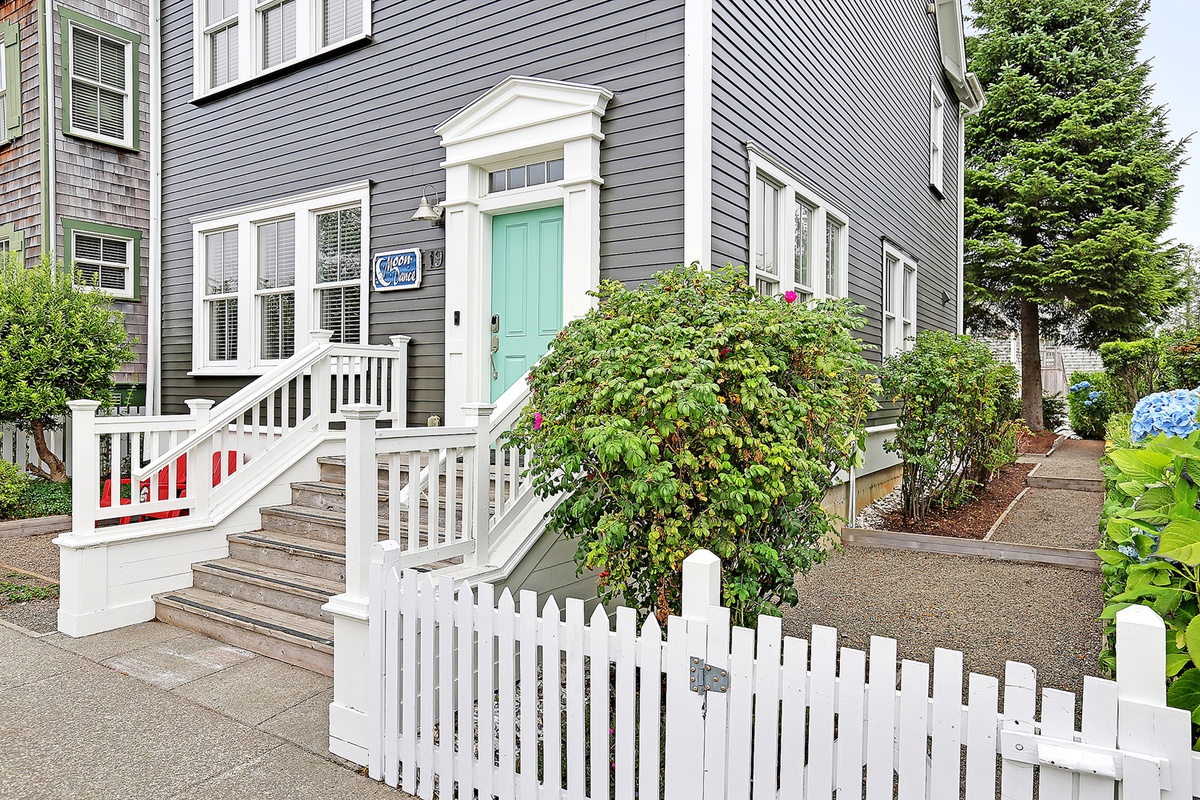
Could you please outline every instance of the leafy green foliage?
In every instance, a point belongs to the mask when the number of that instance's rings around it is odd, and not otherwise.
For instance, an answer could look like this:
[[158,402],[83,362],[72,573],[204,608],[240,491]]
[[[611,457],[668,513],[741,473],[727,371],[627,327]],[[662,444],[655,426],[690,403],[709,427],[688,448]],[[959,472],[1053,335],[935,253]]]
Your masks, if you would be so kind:
[[0,460],[0,519],[9,517],[19,506],[26,489],[29,479],[22,468],[9,462]]
[[112,406],[113,372],[134,358],[124,329],[122,315],[111,308],[111,298],[103,293],[73,285],[69,270],[57,269],[47,257],[30,269],[14,256],[0,262],[0,419],[32,432],[40,459],[49,466],[48,472],[33,464],[33,473],[59,482],[66,481],[65,466],[46,444],[44,435],[67,410],[67,401],[78,399],[100,400],[102,409]]
[[1111,449],[1128,449],[1134,447],[1131,428],[1132,414],[1127,411],[1110,415],[1106,423],[1104,437],[1110,444]]
[[35,478],[27,481],[19,501],[10,514],[1,518],[20,519],[71,514],[72,493],[70,481],[61,483]]
[[[1174,213],[1185,142],[1170,141],[1164,107],[1153,105],[1149,65],[1138,54],[1144,32],[1145,0],[975,0],[973,26],[980,33],[967,39],[968,62],[987,92],[987,105],[965,123],[965,296],[970,328],[977,331],[1022,329],[1024,342],[1054,337],[1085,344],[1140,336],[1181,300],[1178,250],[1163,240]],[[1036,409],[1041,355],[1035,346],[1023,350],[1027,407]]]
[[708,548],[723,560],[722,597],[738,622],[751,624],[759,613],[778,614],[779,603],[796,603],[795,574],[822,560],[834,523],[819,503],[837,475],[861,457],[867,413],[875,407],[875,386],[854,331],[862,328],[861,310],[842,300],[812,306],[759,296],[747,283],[746,268],[728,267],[708,272],[682,267],[665,271],[633,292],[616,282],[604,281],[595,293],[597,307],[559,332],[548,353],[530,373],[532,400],[512,432],[511,441],[528,452],[535,490],[543,496],[570,494],[552,513],[554,529],[579,541],[578,567],[600,571],[599,595],[607,601],[621,594],[630,605],[664,618],[679,607],[681,561],[698,548]]
[[1102,466],[1107,488],[1102,524],[1103,536],[1098,554],[1103,564],[1107,645],[1100,658],[1109,669],[1115,669],[1114,641],[1116,612],[1132,604],[1150,605],[1166,622],[1168,703],[1192,712],[1194,721],[1200,722],[1200,516],[1200,430],[1182,439],[1161,434],[1137,447],[1110,449]]
[[1089,439],[1097,439],[1103,436],[1107,421],[1112,411],[1110,400],[1112,393],[1109,386],[1107,373],[1102,372],[1074,372],[1070,377],[1072,384],[1067,397],[1069,409],[1069,424],[1076,435]]
[[42,582],[21,573],[9,572],[0,577],[0,605],[7,603],[18,603],[59,597],[59,584],[42,585]]
[[1163,335],[1162,372],[1163,385],[1158,388],[1162,390],[1181,388],[1200,388],[1200,328],[1182,328],[1177,331]]
[[1052,395],[1043,393],[1042,402],[1042,418],[1044,429],[1051,431],[1058,431],[1067,421],[1067,401],[1062,395]]
[[1155,336],[1131,341],[1117,341],[1104,343],[1098,348],[1107,376],[1111,396],[1108,403],[1110,412],[1130,412],[1142,397],[1164,389],[1163,382],[1162,359],[1165,343]]
[[896,438],[884,443],[885,450],[898,453],[903,461],[902,496],[905,516],[919,520],[933,507],[951,507],[966,501],[977,486],[987,481],[1001,466],[1015,461],[1020,427],[1015,423],[1017,376],[1012,366],[998,362],[985,345],[967,336],[957,336],[943,331],[922,331],[911,350],[886,358],[881,374],[883,393],[899,405]]

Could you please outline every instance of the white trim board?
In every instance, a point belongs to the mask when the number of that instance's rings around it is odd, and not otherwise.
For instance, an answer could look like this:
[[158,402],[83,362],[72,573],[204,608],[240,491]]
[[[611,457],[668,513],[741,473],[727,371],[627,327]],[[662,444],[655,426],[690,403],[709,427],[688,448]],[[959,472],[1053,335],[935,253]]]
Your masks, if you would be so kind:
[[713,0],[685,0],[684,16],[684,264],[698,263],[706,270],[712,262],[713,150],[713,122],[712,103],[713,81]]

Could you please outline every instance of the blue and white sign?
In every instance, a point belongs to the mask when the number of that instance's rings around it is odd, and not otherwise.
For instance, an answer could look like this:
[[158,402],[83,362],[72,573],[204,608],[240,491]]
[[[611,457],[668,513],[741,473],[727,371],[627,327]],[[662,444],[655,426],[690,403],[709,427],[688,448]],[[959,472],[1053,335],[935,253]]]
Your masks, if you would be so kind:
[[375,291],[387,291],[419,288],[421,280],[422,255],[419,249],[404,250],[374,254],[372,261],[374,280]]

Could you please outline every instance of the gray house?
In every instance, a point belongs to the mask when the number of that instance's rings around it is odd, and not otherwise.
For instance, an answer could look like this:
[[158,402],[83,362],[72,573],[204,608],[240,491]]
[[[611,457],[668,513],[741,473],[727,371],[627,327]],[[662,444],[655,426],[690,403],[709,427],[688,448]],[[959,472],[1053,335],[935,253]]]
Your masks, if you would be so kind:
[[[409,4],[355,0],[207,0],[164,3],[154,39],[162,102],[151,105],[155,175],[150,270],[152,407],[158,414],[136,428],[93,418],[86,403],[77,404],[74,529],[62,537],[61,629],[75,636],[156,616],[335,675],[330,749],[365,764],[367,556],[382,534],[403,549],[403,564],[434,570],[443,578],[595,598],[593,578],[576,574],[571,544],[544,534],[552,499],[536,498],[504,436],[529,394],[522,376],[563,324],[590,307],[586,292],[604,277],[635,284],[676,263],[747,264],[760,292],[849,297],[867,308],[866,342],[885,355],[920,329],[961,327],[962,119],[984,101],[965,65],[960,0],[817,0],[803,4],[714,0]],[[899,468],[881,446],[893,419],[884,411],[872,419],[865,466],[827,500],[845,513],[894,484]],[[105,507],[87,476],[102,437],[140,448],[124,479],[142,487],[118,508]]]

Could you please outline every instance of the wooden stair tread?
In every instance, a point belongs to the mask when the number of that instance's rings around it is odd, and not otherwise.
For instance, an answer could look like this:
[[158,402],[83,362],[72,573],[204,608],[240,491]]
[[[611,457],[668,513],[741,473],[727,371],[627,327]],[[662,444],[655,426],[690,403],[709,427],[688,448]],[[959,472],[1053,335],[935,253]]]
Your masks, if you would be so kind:
[[345,561],[345,544],[325,541],[283,532],[260,530],[246,533],[230,534],[227,538],[231,543],[236,542],[254,546],[294,551],[311,557]]
[[282,638],[331,655],[333,651],[333,624],[327,622],[217,594],[200,589],[186,588],[154,595],[154,602],[172,606],[209,619],[213,619],[235,627],[246,629],[275,638]]
[[314,576],[231,558],[223,558],[193,564],[193,570],[226,576],[232,579],[253,583],[281,591],[299,593],[327,598],[344,592],[344,585],[338,582]]

